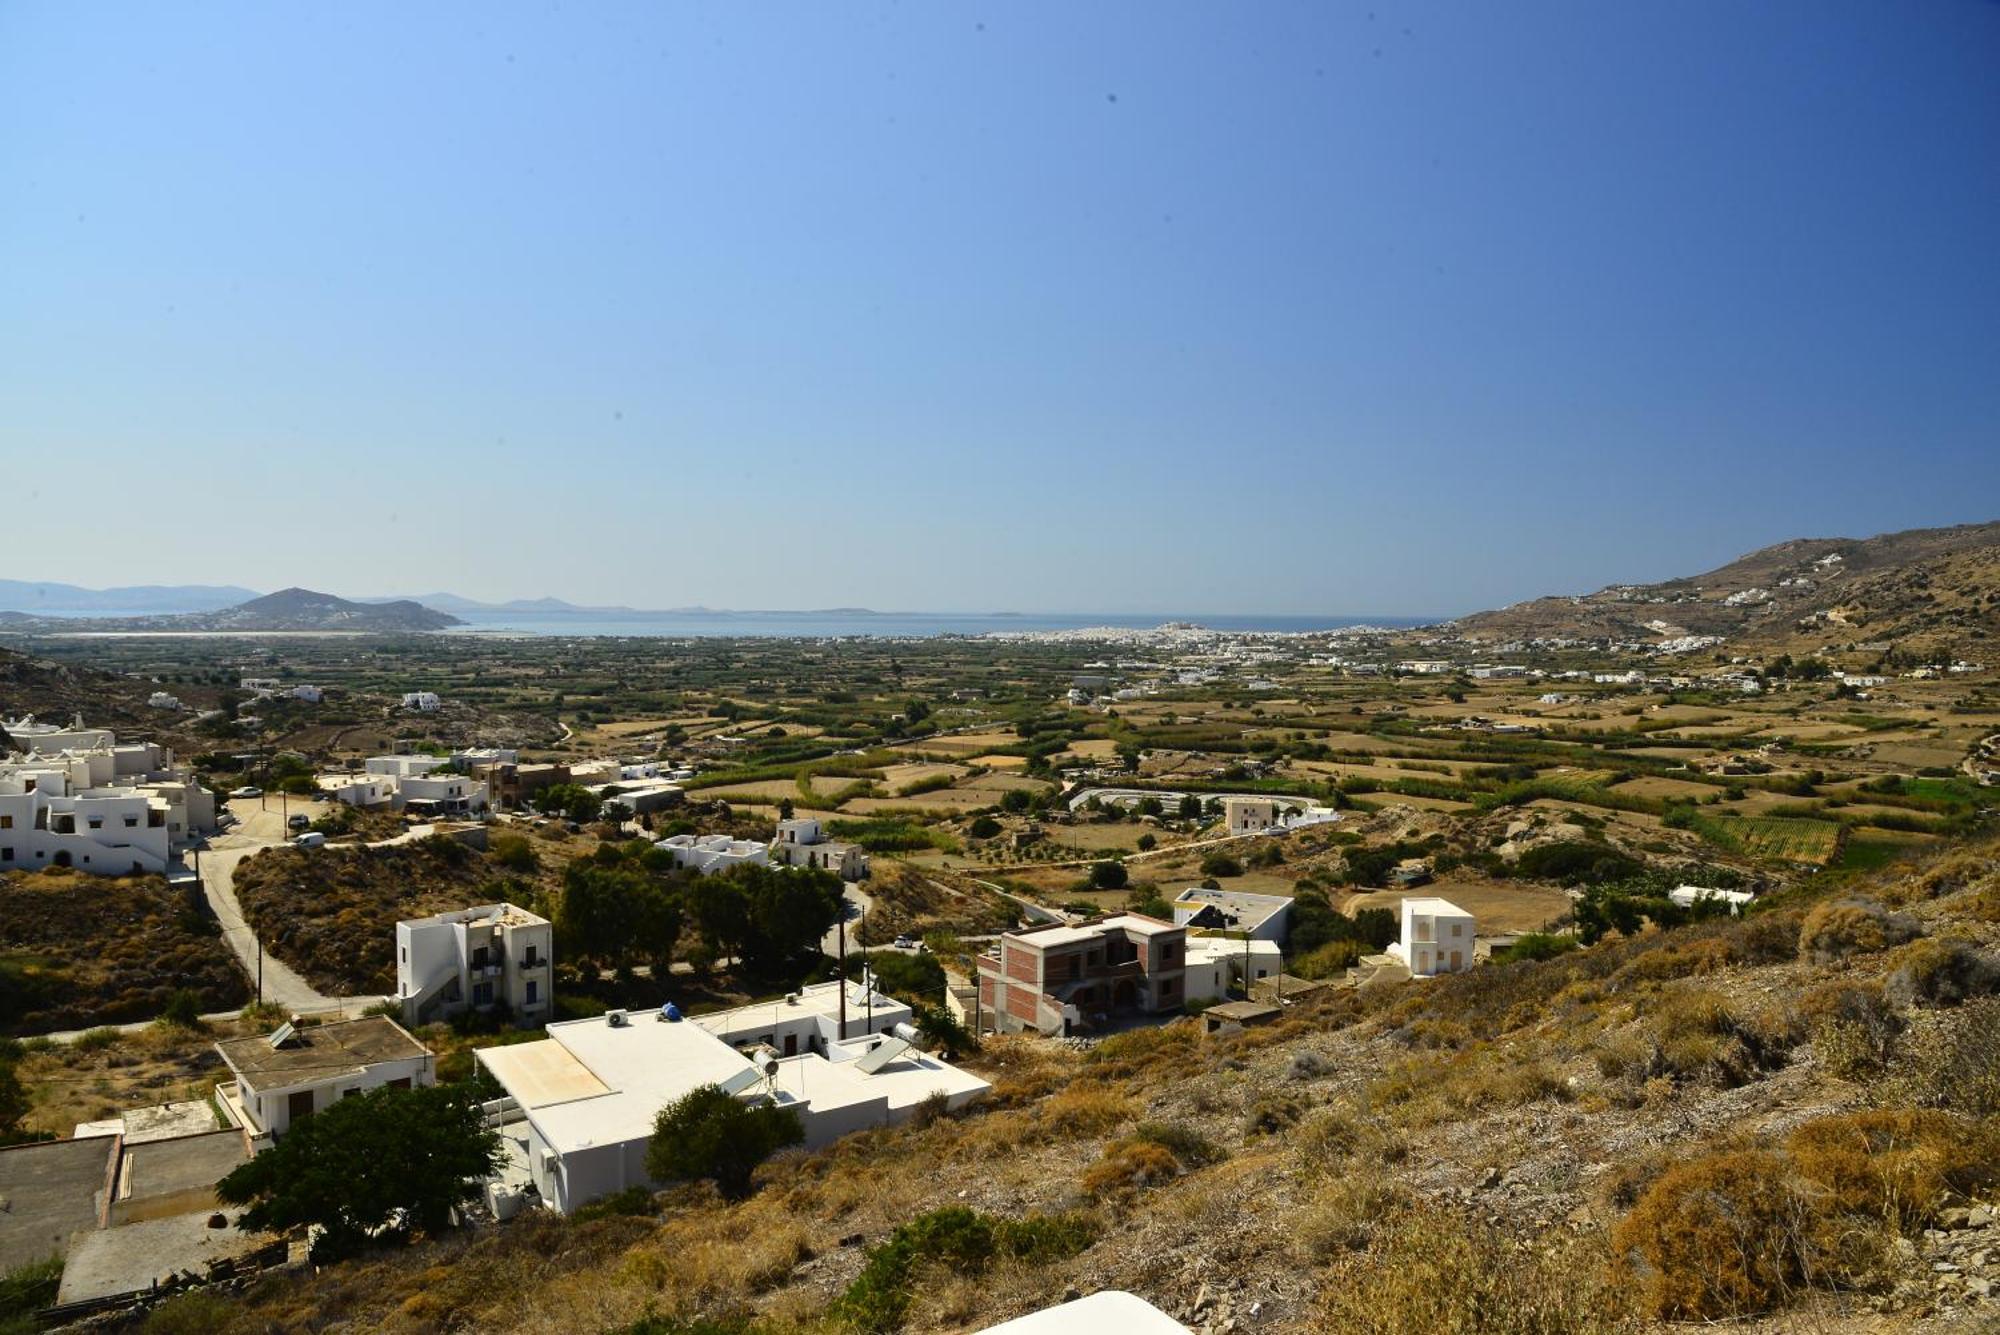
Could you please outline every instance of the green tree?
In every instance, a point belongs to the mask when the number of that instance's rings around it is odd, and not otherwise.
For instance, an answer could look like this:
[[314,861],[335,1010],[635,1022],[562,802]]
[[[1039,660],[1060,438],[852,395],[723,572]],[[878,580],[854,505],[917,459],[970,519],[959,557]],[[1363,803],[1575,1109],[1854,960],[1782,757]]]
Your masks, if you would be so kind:
[[239,1166],[216,1185],[216,1196],[227,1204],[247,1206],[238,1226],[279,1233],[306,1225],[321,1228],[314,1253],[331,1257],[351,1253],[380,1230],[437,1234],[449,1226],[454,1210],[477,1197],[483,1182],[503,1161],[497,1133],[486,1129],[476,1091],[468,1084],[404,1089],[381,1087],[342,1100],[293,1125],[277,1145]]
[[711,1084],[696,1088],[662,1109],[657,1116],[645,1159],[648,1174],[659,1182],[710,1179],[727,1198],[748,1196],[756,1167],[778,1150],[804,1141],[803,1129],[796,1111],[767,1104],[749,1105]]
[[971,837],[981,839],[991,838],[1001,833],[1002,828],[998,821],[990,816],[981,816],[976,818],[969,827],[968,832]]
[[733,869],[719,878],[744,895],[748,928],[741,943],[744,968],[766,978],[790,973],[817,957],[821,941],[843,914],[842,884],[837,876],[824,870],[745,866]]
[[1199,866],[1204,875],[1212,877],[1234,877],[1242,874],[1242,868],[1236,859],[1223,852],[1217,851],[1206,855]]
[[1127,870],[1122,863],[1111,861],[1103,861],[1093,865],[1090,874],[1090,882],[1093,888],[1101,890],[1118,889],[1123,888],[1129,879]]
[[1202,800],[1198,795],[1188,794],[1182,797],[1177,809],[1177,814],[1180,819],[1188,821],[1200,820],[1202,813]]

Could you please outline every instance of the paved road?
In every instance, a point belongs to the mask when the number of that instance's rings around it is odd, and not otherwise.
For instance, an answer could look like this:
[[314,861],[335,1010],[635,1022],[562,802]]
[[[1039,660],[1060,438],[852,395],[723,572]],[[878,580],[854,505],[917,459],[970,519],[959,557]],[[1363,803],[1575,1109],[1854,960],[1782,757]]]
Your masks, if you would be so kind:
[[[848,955],[860,953],[865,949],[859,941],[859,927],[864,917],[873,907],[873,899],[862,891],[857,883],[847,883],[844,887],[844,897],[847,902],[856,906],[857,910],[847,919],[845,935],[846,947]],[[822,953],[836,958],[840,957],[841,928],[837,925],[827,932],[822,942]]]

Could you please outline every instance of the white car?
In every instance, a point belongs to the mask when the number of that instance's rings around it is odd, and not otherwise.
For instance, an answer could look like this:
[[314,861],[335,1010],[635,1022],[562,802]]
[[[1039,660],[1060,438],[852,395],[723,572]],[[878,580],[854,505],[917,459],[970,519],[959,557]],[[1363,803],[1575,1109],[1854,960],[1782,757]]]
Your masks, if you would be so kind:
[[233,799],[243,799],[258,798],[263,795],[263,790],[255,786],[242,786],[231,791],[228,796]]

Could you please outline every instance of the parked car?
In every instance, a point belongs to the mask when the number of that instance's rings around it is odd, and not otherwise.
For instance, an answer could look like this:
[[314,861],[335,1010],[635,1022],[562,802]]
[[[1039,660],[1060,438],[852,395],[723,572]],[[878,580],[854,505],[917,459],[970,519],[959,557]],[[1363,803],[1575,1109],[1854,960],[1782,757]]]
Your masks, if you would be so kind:
[[233,799],[245,799],[258,798],[263,795],[263,791],[260,787],[246,785],[236,788],[229,793],[229,797]]
[[917,948],[918,942],[913,938],[906,935],[897,937],[893,942],[894,948],[902,950],[912,950]]
[[326,843],[326,837],[322,832],[310,831],[298,835],[292,840],[293,846],[301,848],[311,848],[321,846]]
[[287,823],[289,828],[296,831],[306,830],[312,823],[310,817],[301,813],[291,815]]

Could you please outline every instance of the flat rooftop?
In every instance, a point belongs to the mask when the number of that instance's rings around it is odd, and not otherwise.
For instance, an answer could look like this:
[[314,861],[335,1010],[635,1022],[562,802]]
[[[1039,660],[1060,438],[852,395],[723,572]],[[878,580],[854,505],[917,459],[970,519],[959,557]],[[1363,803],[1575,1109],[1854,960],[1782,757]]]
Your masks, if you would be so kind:
[[[751,1004],[724,1011],[690,1017],[691,1022],[720,1037],[745,1032],[763,1032],[783,1021],[808,1017],[835,1019],[839,1016],[841,982],[837,980],[803,987],[796,994],[796,1003],[786,999]],[[869,1016],[871,1006],[878,1019],[886,1013],[908,1015],[910,1007],[879,992],[872,993],[855,980],[847,980],[847,1015],[851,1025]]]
[[546,925],[547,920],[510,902],[441,912],[424,918],[405,920],[400,925],[410,926],[440,923],[513,926]]
[[1190,1329],[1139,1297],[1124,1291],[1108,1290],[987,1328],[983,1335],[1101,1335],[1111,1331],[1119,1335],[1191,1335]]
[[749,1060],[713,1034],[693,1022],[664,1022],[656,1012],[641,1012],[619,1027],[600,1017],[550,1024],[542,1042],[477,1050],[477,1058],[524,1107],[554,1150],[565,1152],[649,1137],[658,1110],[704,1084],[721,1084],[749,1068]]
[[0,1196],[6,1199],[6,1208],[0,1211],[0,1273],[67,1252],[72,1233],[97,1227],[99,1200],[110,1180],[112,1140],[105,1138],[32,1143],[0,1150]]
[[274,1048],[266,1035],[225,1040],[216,1046],[232,1069],[254,1084],[302,1084],[356,1072],[376,1063],[427,1057],[430,1051],[389,1018],[373,1016],[354,1020],[299,1027],[284,1047]]
[[[811,1053],[781,1060],[775,1083],[778,1089],[813,1107],[838,1107],[882,1099],[891,1113],[907,1111],[939,1091],[953,1097],[982,1093],[991,1087],[986,1081],[911,1048],[872,1075],[859,1070],[855,1061],[833,1061]],[[866,1043],[850,1042],[847,1046],[859,1055]]]
[[1470,913],[1444,898],[1433,897],[1406,897],[1400,902],[1415,912],[1441,916],[1473,917]]

